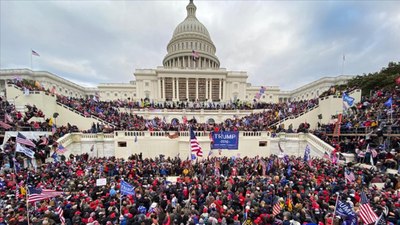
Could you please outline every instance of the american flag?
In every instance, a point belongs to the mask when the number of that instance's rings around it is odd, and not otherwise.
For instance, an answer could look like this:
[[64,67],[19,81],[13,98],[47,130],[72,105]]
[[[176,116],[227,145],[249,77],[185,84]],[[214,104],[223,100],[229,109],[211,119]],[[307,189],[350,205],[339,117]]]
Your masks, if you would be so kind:
[[326,151],[323,156],[324,159],[330,160],[330,157],[328,153]]
[[0,127],[5,128],[3,129],[8,129],[12,128],[12,126],[2,121],[0,121]]
[[61,192],[49,189],[42,189],[38,188],[28,187],[28,201],[29,203],[44,200],[50,198],[55,197],[62,194],[64,192]]
[[36,51],[32,50],[31,49],[32,55],[40,57],[38,56],[40,56]]
[[57,148],[57,153],[62,154],[64,154],[65,153],[67,149],[61,144],[59,144]]
[[18,200],[20,193],[20,188],[17,182],[16,185],[16,189],[15,194],[16,200]]
[[56,208],[56,211],[59,216],[59,217],[61,224],[65,224],[65,219],[63,215],[63,210],[60,205]]
[[375,148],[371,148],[370,150],[373,158],[376,158],[378,154],[378,153]]
[[40,138],[41,142],[39,145],[48,145],[48,138],[46,136],[42,136],[41,140]]
[[367,224],[375,223],[379,218],[378,217],[371,207],[369,203],[368,199],[364,191],[361,194],[361,201],[360,212],[360,216],[364,223]]
[[202,157],[203,156],[203,152],[201,146],[200,146],[198,141],[196,137],[194,132],[193,131],[191,127],[190,130],[190,140],[191,152],[193,153],[197,153],[195,154],[199,157]]
[[36,147],[36,145],[30,140],[25,137],[25,136],[18,132],[16,139],[16,142],[21,144],[33,147]]
[[5,117],[5,122],[7,122],[7,121],[11,123],[13,122],[13,118],[8,114],[6,112]]
[[192,54],[193,60],[196,61],[199,59],[199,54],[194,50],[193,49]]
[[353,172],[349,170],[346,169],[344,173],[345,173],[345,177],[346,179],[349,183],[353,183],[355,180],[355,176]]
[[273,214],[274,216],[278,215],[281,211],[281,206],[279,200],[276,200],[275,204],[273,206]]
[[52,135],[54,135],[56,133],[57,129],[55,124],[53,124],[52,127]]

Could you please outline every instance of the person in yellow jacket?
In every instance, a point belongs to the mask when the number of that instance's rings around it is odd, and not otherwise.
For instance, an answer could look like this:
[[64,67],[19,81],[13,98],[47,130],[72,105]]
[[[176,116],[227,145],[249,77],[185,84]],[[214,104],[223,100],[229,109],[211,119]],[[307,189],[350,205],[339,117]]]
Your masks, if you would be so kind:
[[24,196],[26,196],[27,192],[26,188],[24,186],[20,186],[22,187],[19,187],[20,194]]

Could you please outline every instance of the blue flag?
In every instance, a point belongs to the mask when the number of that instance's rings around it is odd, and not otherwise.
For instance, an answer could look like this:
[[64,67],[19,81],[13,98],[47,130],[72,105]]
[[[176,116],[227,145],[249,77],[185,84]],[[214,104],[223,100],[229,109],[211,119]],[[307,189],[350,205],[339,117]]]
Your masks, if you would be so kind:
[[135,192],[134,187],[130,184],[122,180],[121,181],[121,185],[120,190],[122,195],[135,195]]
[[349,107],[353,106],[354,100],[356,100],[352,97],[346,94],[348,93],[344,92],[342,98],[344,102],[346,102]]
[[305,149],[304,157],[304,161],[308,162],[310,159],[310,147],[308,144]]
[[287,169],[287,173],[290,178],[292,171],[292,166],[290,163]]
[[346,217],[347,216],[351,216],[355,217],[356,215],[352,208],[346,203],[339,200],[338,201],[336,207],[336,214],[342,216]]
[[387,107],[390,107],[391,109],[393,102],[392,101],[392,97],[391,97],[383,104]]

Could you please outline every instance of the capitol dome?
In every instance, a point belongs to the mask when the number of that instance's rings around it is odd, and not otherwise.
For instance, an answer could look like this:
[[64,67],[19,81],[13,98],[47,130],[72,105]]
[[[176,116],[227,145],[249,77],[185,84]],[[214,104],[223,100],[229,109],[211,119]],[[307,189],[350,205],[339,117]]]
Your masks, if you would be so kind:
[[215,54],[216,50],[215,46],[206,27],[196,18],[196,9],[197,9],[192,0],[190,1],[186,8],[187,12],[187,16],[184,21],[179,24],[175,29],[172,37],[167,46],[167,54],[164,58],[163,62],[163,66],[167,68],[194,68],[205,69],[209,68],[218,69],[220,65],[219,61]]

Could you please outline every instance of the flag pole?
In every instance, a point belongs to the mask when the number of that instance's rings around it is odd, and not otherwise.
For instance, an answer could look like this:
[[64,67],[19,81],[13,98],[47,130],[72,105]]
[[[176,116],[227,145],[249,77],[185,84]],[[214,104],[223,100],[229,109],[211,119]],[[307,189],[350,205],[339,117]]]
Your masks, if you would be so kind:
[[27,219],[28,225],[30,225],[29,210],[29,204],[28,200],[29,190],[27,184],[26,186],[26,191],[27,189],[26,194],[26,201],[27,215]]
[[32,61],[32,50],[31,48],[30,61],[31,65],[31,69],[33,72]]
[[341,75],[344,75],[344,68],[345,58],[345,54],[343,54],[342,67]]
[[336,199],[334,211],[332,216],[332,220],[331,224],[334,224],[334,219],[336,214],[337,202],[338,204],[339,193],[337,193],[337,198]]
[[123,196],[121,192],[120,195],[120,209],[119,210],[120,214],[119,219],[121,225],[122,221],[121,216],[123,215],[122,212],[122,196]]

